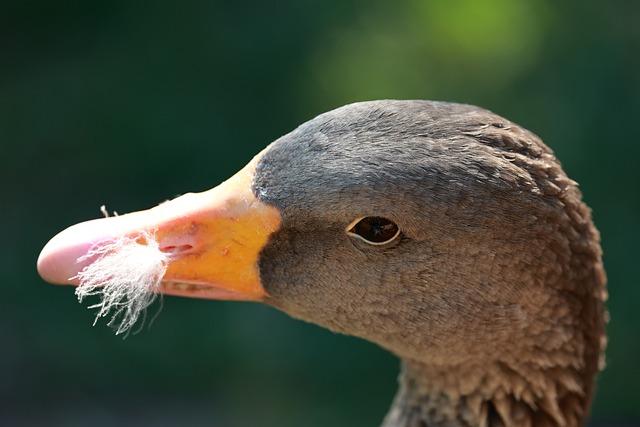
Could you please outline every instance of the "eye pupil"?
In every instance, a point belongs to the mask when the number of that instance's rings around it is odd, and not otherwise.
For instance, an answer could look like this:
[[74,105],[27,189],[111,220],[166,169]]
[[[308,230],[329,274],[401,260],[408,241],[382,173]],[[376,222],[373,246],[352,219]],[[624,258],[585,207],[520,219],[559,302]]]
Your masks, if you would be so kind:
[[386,243],[394,239],[399,233],[399,228],[394,222],[382,217],[366,217],[361,219],[349,229],[349,233],[355,234],[370,243],[377,244],[381,244]]

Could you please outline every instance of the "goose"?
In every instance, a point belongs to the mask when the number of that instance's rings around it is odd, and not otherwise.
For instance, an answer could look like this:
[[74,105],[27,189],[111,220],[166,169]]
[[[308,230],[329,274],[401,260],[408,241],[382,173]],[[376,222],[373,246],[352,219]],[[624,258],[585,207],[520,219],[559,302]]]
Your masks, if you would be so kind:
[[97,261],[95,247],[128,235],[142,248],[152,239],[164,265],[153,293],[219,300],[256,301],[272,306],[295,318],[376,343],[400,358],[399,388],[382,427],[537,426],[581,426],[587,419],[597,373],[604,367],[606,281],[599,236],[576,183],[568,178],[554,154],[535,134],[487,110],[464,104],[416,100],[384,100],[350,104],[320,115],[270,144],[234,176],[209,191],[187,194],[147,210],[77,224],[56,235],[43,249],[36,265],[43,280],[56,284],[82,285],[82,271]]

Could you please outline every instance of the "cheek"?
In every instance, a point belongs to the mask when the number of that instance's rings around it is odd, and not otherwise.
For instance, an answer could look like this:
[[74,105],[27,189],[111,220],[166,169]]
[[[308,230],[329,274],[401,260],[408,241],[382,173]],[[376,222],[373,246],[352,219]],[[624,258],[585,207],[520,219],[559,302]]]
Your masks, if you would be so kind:
[[474,269],[465,269],[466,257],[456,257],[453,249],[433,246],[427,241],[406,240],[394,247],[384,248],[359,247],[341,232],[298,232],[289,230],[277,232],[263,251],[259,263],[262,283],[270,296],[266,302],[294,317],[320,325],[333,331],[357,336],[374,342],[403,357],[424,357],[424,349],[429,348],[429,356],[435,361],[451,361],[452,352],[465,357],[473,350],[486,348],[480,340],[488,334],[496,339],[508,339],[500,334],[516,320],[517,307],[502,301],[487,301],[488,285],[493,289],[493,283],[474,281],[483,264],[474,265]]
[[295,317],[321,325],[332,330],[378,341],[371,331],[387,331],[397,333],[399,328],[396,324],[401,317],[398,313],[407,314],[407,310],[397,306],[411,307],[417,298],[415,293],[420,288],[416,286],[407,286],[407,282],[413,282],[415,278],[410,279],[402,269],[404,263],[394,262],[396,247],[387,249],[359,247],[342,230],[334,232],[301,233],[289,230],[278,232],[264,249],[260,259],[260,272],[263,285],[270,296],[267,302]]
[[351,243],[343,231],[299,232],[286,229],[275,234],[261,254],[259,266],[262,283],[270,297],[267,302],[283,310],[293,316],[322,325],[334,330],[343,330],[344,317],[349,313],[358,313],[357,306],[362,297],[364,280],[363,275],[370,274],[362,269],[365,264],[365,257]]

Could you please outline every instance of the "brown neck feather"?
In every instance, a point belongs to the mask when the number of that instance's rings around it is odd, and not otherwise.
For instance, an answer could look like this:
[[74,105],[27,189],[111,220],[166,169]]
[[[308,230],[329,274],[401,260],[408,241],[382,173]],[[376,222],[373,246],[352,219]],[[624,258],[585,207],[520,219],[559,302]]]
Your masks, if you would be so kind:
[[416,362],[404,361],[400,381],[400,388],[382,427],[435,427],[482,426],[486,427],[507,426],[580,426],[586,414],[589,398],[585,395],[587,386],[583,377],[572,367],[551,367],[545,368],[527,363],[519,363],[511,366],[501,362],[484,366],[465,365],[457,368],[425,366]]
[[604,367],[604,350],[607,342],[604,330],[607,315],[603,306],[607,296],[605,287],[606,279],[602,264],[598,233],[592,223],[589,209],[580,201],[581,195],[575,186],[569,185],[562,197],[567,220],[561,227],[558,243],[564,250],[553,250],[558,258],[556,265],[550,265],[549,259],[542,259],[539,265],[529,266],[546,278],[544,303],[539,313],[532,314],[509,344],[487,341],[486,346],[495,348],[483,352],[485,356],[465,359],[453,358],[454,362],[403,359],[399,390],[382,427],[439,427],[478,426],[487,427],[552,426],[571,427],[584,425],[590,407],[596,373]]

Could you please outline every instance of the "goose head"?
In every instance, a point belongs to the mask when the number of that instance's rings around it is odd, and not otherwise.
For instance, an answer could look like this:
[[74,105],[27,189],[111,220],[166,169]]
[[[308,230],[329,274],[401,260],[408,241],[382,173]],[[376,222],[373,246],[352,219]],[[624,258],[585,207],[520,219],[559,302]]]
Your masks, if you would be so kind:
[[159,290],[167,294],[204,298],[260,301],[298,318],[335,331],[367,339],[396,354],[402,361],[399,391],[384,422],[384,426],[576,426],[582,424],[590,406],[595,375],[603,367],[605,278],[598,235],[575,182],[567,177],[551,150],[534,134],[484,109],[468,105],[423,101],[379,101],[351,104],[316,117],[272,143],[236,175],[208,192],[187,195],[145,211],[78,224],[55,236],[42,251],[37,265],[42,278],[53,283],[77,284],[76,274],[93,260],[82,256],[102,241],[143,231],[153,231],[161,251],[171,255]]

